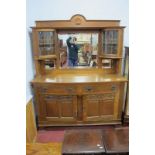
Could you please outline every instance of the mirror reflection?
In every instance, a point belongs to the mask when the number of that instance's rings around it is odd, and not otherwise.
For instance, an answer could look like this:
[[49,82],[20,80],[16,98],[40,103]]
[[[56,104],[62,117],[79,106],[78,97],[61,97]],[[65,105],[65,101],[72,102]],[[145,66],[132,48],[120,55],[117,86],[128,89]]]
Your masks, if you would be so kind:
[[79,67],[77,66],[86,67],[96,67],[97,65],[97,60],[98,42],[98,33],[66,33],[64,34],[58,34],[59,43],[60,59],[61,66],[62,68],[71,67]]

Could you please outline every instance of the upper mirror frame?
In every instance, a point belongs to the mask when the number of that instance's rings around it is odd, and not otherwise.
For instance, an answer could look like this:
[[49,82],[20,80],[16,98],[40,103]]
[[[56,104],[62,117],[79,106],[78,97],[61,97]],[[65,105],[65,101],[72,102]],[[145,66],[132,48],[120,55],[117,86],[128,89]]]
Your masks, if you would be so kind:
[[[101,30],[109,28],[112,29],[121,29],[125,28],[124,26],[120,26],[120,20],[90,20],[86,19],[83,15],[77,14],[70,18],[70,20],[46,20],[36,21],[36,25],[35,27],[31,27],[33,30],[33,41],[35,42],[37,41],[36,34],[38,30],[45,30],[52,29],[56,30],[56,34],[59,30],[96,30]],[[44,58],[42,58],[38,57],[38,55],[36,43],[35,44],[33,48],[34,56],[34,57],[36,68],[37,75],[38,73],[39,75],[42,71],[42,62]],[[99,39],[99,48],[103,47],[102,46],[102,39]],[[62,69],[59,67],[59,63],[57,63],[58,61],[56,63],[56,68],[58,69]],[[98,52],[99,56],[101,53],[102,49],[99,49]],[[101,61],[98,67],[100,68],[101,66]],[[58,45],[56,48],[56,52],[58,49]],[[57,54],[57,59],[59,59]],[[100,36],[101,38],[101,34],[100,32]],[[99,57],[103,57],[102,55]]]
[[120,27],[120,20],[87,20],[83,15],[77,14],[73,16],[72,16],[70,20],[48,20],[40,21],[36,21],[36,27],[39,28],[47,28],[64,29],[78,29],[85,28],[90,29],[90,28],[92,29],[110,27]]

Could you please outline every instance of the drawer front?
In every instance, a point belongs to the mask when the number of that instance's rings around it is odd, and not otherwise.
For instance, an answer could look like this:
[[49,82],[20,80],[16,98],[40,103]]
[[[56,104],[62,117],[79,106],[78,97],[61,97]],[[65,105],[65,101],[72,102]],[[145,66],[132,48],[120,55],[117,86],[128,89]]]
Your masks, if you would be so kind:
[[83,94],[88,94],[101,93],[112,92],[116,92],[118,89],[118,84],[116,83],[106,83],[104,84],[93,85],[89,84],[91,85],[86,85],[82,87],[82,90]]
[[39,90],[41,91],[38,91],[42,94],[56,94],[69,95],[73,95],[82,94],[80,95],[89,94],[102,93],[111,92],[115,92],[117,91],[119,87],[119,83],[106,83],[102,84],[98,83],[96,84],[84,84],[72,85],[66,84],[68,85],[44,85],[40,86]]
[[40,93],[45,94],[67,94],[65,95],[71,94],[69,95],[73,94],[76,94],[77,93],[77,89],[76,86],[66,85],[60,85],[62,86],[57,85],[54,85],[50,86],[41,86],[40,89]]

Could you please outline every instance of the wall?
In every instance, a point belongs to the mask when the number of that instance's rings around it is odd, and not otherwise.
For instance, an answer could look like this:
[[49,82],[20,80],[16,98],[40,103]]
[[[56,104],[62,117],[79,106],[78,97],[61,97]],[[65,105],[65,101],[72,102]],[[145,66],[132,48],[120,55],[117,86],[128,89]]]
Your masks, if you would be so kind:
[[26,53],[27,61],[27,67],[26,71],[27,75],[26,85],[27,87],[26,92],[26,96],[27,102],[32,97],[29,83],[33,78],[35,72],[34,69],[32,58],[32,53],[30,40],[29,33],[32,30],[28,27],[36,25],[35,24],[35,20],[58,20],[56,19],[63,20],[70,19],[72,15],[76,14],[80,14],[84,15],[87,19],[96,19],[94,20],[106,19],[110,20],[111,19],[121,20],[121,25],[123,26],[127,26],[125,30],[124,39],[124,45],[126,46],[130,45],[128,40],[129,36],[129,31],[128,27],[129,25],[128,21],[129,15],[128,16],[129,8],[128,0],[45,0],[47,1],[39,0],[27,0],[27,22],[26,26],[27,44],[26,42],[27,48],[26,50],[27,54]]

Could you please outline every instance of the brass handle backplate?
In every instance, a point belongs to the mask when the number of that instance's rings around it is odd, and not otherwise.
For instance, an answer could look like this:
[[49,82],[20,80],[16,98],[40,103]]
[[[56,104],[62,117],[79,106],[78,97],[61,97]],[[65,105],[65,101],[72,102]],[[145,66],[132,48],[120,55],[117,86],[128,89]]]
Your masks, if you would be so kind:
[[116,86],[114,85],[112,85],[111,90],[114,91],[116,90]]
[[92,91],[92,87],[91,86],[87,86],[86,85],[85,90],[89,92]]

